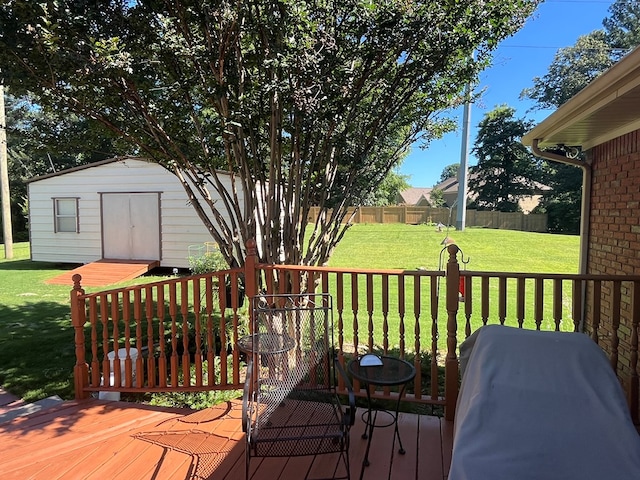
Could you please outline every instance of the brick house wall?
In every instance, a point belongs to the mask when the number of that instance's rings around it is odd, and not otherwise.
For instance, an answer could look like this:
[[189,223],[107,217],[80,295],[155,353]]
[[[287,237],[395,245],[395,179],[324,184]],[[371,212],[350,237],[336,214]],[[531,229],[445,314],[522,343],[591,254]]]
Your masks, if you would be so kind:
[[[640,274],[640,129],[594,147],[586,154],[592,163],[591,204],[590,214],[588,268],[588,274]],[[629,285],[623,285],[620,298],[622,313],[618,330],[619,344],[619,374],[626,391],[628,391],[628,380],[631,374],[630,368],[631,316],[631,290]],[[613,320],[608,310],[614,300],[610,286],[604,282],[603,287],[602,318],[598,331],[599,342],[606,352],[611,353]],[[588,307],[585,329],[591,334],[592,328],[592,311]]]

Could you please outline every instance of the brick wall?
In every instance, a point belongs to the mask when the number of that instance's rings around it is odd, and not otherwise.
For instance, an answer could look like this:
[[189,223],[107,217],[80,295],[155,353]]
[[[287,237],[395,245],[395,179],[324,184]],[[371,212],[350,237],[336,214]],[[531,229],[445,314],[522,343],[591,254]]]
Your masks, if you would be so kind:
[[[588,152],[588,156],[592,162],[592,184],[588,265],[588,274],[640,274],[640,129],[600,145]],[[623,386],[628,387],[628,380],[631,374],[630,364],[631,302],[629,288],[622,286],[620,300],[623,312],[618,331],[619,342],[619,356],[618,360]],[[600,345],[611,354],[612,330],[613,321],[607,307],[612,305],[613,301],[611,289],[603,285],[603,290],[608,296],[604,298],[601,310],[602,319],[599,329]],[[588,304],[586,328],[591,331],[592,308]]]

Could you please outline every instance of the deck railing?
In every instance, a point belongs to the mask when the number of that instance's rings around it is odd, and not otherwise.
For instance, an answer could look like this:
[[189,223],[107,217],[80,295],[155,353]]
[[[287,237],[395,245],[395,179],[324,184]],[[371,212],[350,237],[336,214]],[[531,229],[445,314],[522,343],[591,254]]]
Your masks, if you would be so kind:
[[[344,363],[357,354],[370,351],[398,356],[414,363],[418,373],[406,396],[407,402],[444,408],[445,417],[453,419],[459,384],[457,349],[460,342],[483,324],[496,323],[526,329],[578,331],[587,333],[605,349],[627,393],[634,421],[638,422],[638,330],[640,323],[640,277],[460,271],[459,250],[454,244],[447,247],[446,269],[437,271],[375,270],[257,264],[254,245],[250,245],[244,268],[85,294],[77,277],[70,297],[76,349],[75,389],[78,399],[97,392],[199,391],[213,389],[238,389],[243,381],[243,357],[235,342],[248,331],[250,309],[242,294],[250,298],[260,291],[268,293],[297,293],[311,289],[334,296],[335,333],[339,357]],[[398,394],[386,388],[372,394],[380,399],[392,399]],[[366,393],[356,382],[354,388],[361,397]]]

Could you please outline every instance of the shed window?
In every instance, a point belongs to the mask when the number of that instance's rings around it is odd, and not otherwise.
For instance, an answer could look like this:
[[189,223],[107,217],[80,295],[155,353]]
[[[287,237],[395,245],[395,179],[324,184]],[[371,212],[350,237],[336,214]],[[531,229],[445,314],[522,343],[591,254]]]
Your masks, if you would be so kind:
[[56,233],[63,232],[71,232],[76,233],[79,231],[78,208],[78,198],[54,198],[54,219],[55,231]]

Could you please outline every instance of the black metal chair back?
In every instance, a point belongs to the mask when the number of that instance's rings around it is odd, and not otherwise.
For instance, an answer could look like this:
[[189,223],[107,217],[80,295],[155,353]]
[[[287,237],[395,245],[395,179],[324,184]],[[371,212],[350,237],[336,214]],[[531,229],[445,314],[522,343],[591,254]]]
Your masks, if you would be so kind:
[[[288,295],[261,295],[253,298],[251,334],[240,340],[239,347],[246,352],[248,364],[243,400],[243,427],[246,434],[246,478],[248,478],[251,457],[276,457],[314,455],[340,452],[338,466],[327,478],[349,478],[349,431],[354,422],[355,402],[349,379],[335,356],[333,345],[332,300],[328,294],[292,294]],[[345,405],[336,390],[338,374],[348,389]]]

